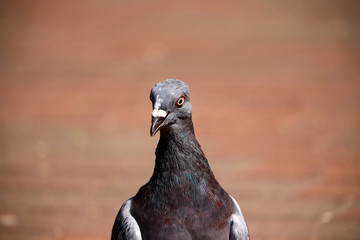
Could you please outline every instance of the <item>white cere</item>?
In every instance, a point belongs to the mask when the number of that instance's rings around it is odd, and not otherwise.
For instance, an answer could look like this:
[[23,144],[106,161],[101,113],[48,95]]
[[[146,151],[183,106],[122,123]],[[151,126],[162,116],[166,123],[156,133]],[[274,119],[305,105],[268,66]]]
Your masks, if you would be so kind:
[[155,108],[152,113],[152,116],[155,117],[165,117],[167,116],[167,112],[163,110],[159,109],[161,110]]

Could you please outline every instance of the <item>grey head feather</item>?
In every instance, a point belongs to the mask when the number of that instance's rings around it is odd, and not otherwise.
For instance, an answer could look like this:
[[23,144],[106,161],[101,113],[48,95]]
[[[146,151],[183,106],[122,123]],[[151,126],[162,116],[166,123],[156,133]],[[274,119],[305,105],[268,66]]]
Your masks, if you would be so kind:
[[[150,95],[150,99],[153,105],[152,123],[150,131],[151,136],[154,136],[158,130],[166,129],[166,131],[183,128],[184,126],[188,126],[192,125],[191,119],[192,113],[192,107],[190,103],[190,91],[188,85],[182,81],[177,79],[168,79],[163,81],[156,84],[151,90]],[[177,104],[180,100],[182,104]]]
[[159,82],[156,84],[154,86],[151,90],[150,94],[150,98],[154,105],[157,103],[160,104],[160,109],[164,109],[162,110],[168,109],[175,105],[175,103],[178,99],[179,97],[184,96],[186,101],[190,103],[190,91],[188,85],[182,81],[177,79],[166,79],[166,80]]

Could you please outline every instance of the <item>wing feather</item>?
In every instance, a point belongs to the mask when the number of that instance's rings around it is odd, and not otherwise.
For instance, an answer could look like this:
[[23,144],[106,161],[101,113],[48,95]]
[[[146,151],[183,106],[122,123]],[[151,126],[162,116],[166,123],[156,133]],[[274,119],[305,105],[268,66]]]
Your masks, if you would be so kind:
[[132,199],[128,199],[122,206],[119,211],[114,223],[112,231],[111,240],[142,240],[141,232],[138,224],[135,218],[132,216],[130,211],[131,207]]
[[230,235],[229,239],[232,240],[249,240],[249,234],[247,225],[243,216],[240,208],[238,204],[234,198],[230,196],[236,208],[235,207],[236,212],[231,215],[230,230]]

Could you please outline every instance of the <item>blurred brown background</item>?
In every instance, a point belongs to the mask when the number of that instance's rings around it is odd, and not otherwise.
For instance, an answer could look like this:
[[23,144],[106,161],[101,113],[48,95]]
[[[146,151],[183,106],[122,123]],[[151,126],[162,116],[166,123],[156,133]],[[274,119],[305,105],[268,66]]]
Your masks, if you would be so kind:
[[151,86],[166,78],[180,78],[189,84],[192,94],[193,116],[197,136],[217,177],[227,191],[237,199],[247,220],[253,240],[360,239],[360,69],[360,18],[358,1],[280,1],[100,1],[10,1],[1,1],[0,22],[0,239],[109,239],[114,218],[121,204],[135,193],[151,176],[154,164],[154,152],[158,137],[149,137],[151,106],[148,96]]

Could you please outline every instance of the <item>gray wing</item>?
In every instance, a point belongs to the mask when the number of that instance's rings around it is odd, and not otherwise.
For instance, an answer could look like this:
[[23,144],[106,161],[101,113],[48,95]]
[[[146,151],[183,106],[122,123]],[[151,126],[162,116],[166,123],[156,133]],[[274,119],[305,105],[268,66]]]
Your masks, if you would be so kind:
[[235,199],[230,196],[236,208],[235,209],[235,214],[234,212],[231,216],[230,229],[230,235],[229,239],[232,240],[249,240],[249,234],[247,225],[243,216],[240,208],[238,204]]
[[120,209],[118,214],[115,220],[112,230],[111,240],[142,240],[141,232],[138,224],[136,220],[131,214],[130,210],[131,208],[132,198],[131,198],[124,203]]

